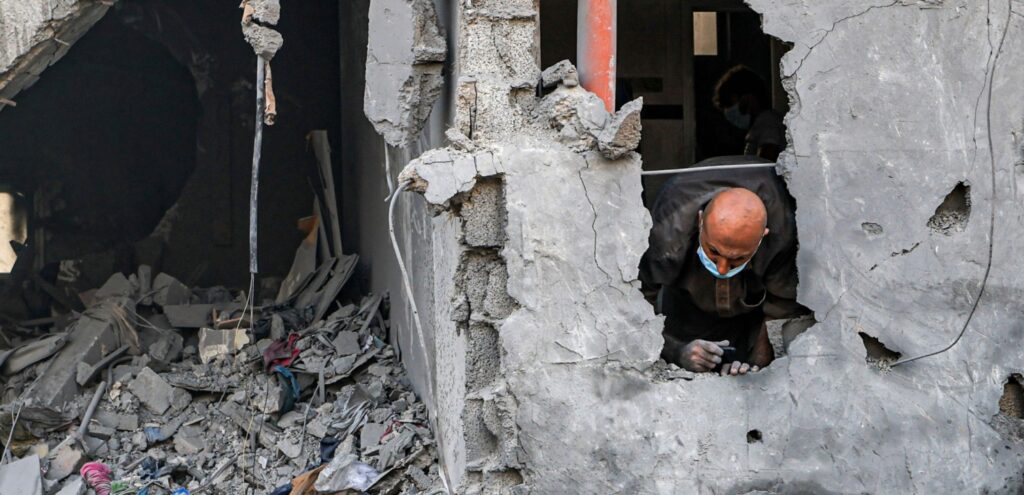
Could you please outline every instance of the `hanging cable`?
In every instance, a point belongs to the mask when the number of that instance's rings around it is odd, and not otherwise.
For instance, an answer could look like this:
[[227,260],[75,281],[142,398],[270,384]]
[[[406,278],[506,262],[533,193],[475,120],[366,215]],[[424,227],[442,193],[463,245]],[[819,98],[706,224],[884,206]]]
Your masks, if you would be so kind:
[[[430,359],[426,346],[425,336],[412,288],[411,278],[407,269],[396,237],[394,225],[394,212],[397,200],[408,187],[410,182],[402,182],[391,195],[388,211],[388,227],[393,250],[402,276],[403,285],[412,313],[414,325],[416,329],[418,342],[424,363],[429,363]],[[428,416],[432,424],[439,447],[442,443],[441,434],[436,424],[436,411],[431,404]],[[440,477],[447,493],[453,493],[449,485],[446,465],[441,461]],[[436,396],[436,391],[434,387],[432,373],[428,370],[425,374],[427,378],[427,389]]]
[[261,57],[257,57],[257,64],[256,87],[257,92],[252,163],[252,173],[251,178],[249,222],[249,270],[251,275],[258,273],[257,249],[257,224],[258,210],[257,206],[263,127],[265,96],[265,75],[266,61]]
[[925,354],[900,360],[890,366],[894,367],[947,352],[959,343],[966,332],[977,311],[991,274],[994,254],[994,241],[996,217],[997,170],[995,161],[991,119],[993,86],[996,69],[1009,29],[1009,17],[1013,13],[1011,4],[1006,25],[992,59],[987,81],[988,87],[987,121],[988,147],[990,163],[991,197],[988,255],[986,266],[979,290],[968,315],[955,339],[948,345],[942,349]]

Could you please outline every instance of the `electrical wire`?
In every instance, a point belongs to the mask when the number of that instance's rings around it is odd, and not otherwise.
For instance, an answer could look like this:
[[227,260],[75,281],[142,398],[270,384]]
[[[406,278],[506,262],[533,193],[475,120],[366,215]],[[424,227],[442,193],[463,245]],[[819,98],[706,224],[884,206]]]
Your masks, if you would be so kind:
[[707,166],[684,168],[675,169],[655,170],[642,171],[640,175],[647,176],[668,175],[689,173],[712,170],[746,169],[757,168],[772,168],[776,167],[776,163],[749,163],[745,164],[733,164],[727,165]]
[[[414,324],[416,328],[419,346],[425,364],[430,361],[426,346],[423,329],[415,299],[412,289],[411,278],[405,264],[396,236],[394,226],[394,212],[398,197],[407,190],[410,182],[403,182],[391,195],[388,210],[388,227],[393,250],[402,276],[403,286],[411,308]],[[430,410],[428,416],[432,424],[439,447],[439,459],[440,457],[440,448],[442,444],[441,434],[436,424],[436,413],[433,406],[429,406]],[[449,495],[453,494],[448,481],[447,468],[441,461],[440,477],[446,491]],[[427,388],[433,393],[437,394],[433,384],[433,376],[429,371],[425,373],[427,380]]]
[[940,350],[917,356],[897,361],[890,366],[894,367],[947,352],[959,343],[964,335],[975,315],[988,283],[993,264],[994,250],[994,242],[996,215],[996,195],[997,189],[996,170],[991,118],[993,85],[997,64],[1009,30],[1009,17],[1012,13],[1012,5],[1009,5],[1011,11],[1008,15],[1007,23],[1002,34],[999,44],[995,51],[988,77],[988,102],[986,110],[989,158],[990,158],[991,199],[988,254],[988,258],[978,294],[973,303],[972,307],[957,336],[950,344]]

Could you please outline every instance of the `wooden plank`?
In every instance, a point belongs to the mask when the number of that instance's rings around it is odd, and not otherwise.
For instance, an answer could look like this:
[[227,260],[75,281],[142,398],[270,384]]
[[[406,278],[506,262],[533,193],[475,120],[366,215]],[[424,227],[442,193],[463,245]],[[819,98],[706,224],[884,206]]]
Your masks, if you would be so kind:
[[310,139],[317,162],[323,195],[323,200],[326,206],[326,216],[327,230],[331,236],[332,251],[335,256],[340,256],[344,253],[340,233],[340,222],[337,207],[338,203],[334,187],[334,180],[332,167],[330,146],[326,130],[317,130],[310,133]]

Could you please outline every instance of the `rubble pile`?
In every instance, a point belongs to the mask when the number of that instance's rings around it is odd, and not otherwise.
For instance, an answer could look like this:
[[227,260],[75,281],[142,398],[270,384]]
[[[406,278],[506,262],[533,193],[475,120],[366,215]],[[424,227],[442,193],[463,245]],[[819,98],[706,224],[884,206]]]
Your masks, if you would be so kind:
[[313,270],[301,277],[304,282],[282,288],[281,297],[254,308],[250,294],[218,288],[193,290],[164,273],[153,278],[145,265],[129,277],[118,273],[96,291],[87,310],[69,318],[63,328],[4,326],[0,365],[5,388],[0,404],[0,440],[5,448],[0,467],[0,493],[80,495],[91,489],[98,494],[212,494],[429,493],[441,491],[436,449],[424,404],[416,397],[388,339],[387,299],[379,294],[346,305],[334,300],[351,270],[350,264],[331,260],[327,269]]

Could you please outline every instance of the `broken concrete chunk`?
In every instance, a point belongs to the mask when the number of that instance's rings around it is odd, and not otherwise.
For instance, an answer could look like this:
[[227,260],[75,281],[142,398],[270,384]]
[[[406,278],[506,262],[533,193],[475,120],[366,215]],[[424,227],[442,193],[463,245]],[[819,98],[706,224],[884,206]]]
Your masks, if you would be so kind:
[[473,152],[476,148],[476,146],[470,138],[456,128],[449,128],[445,133],[446,138],[448,139],[452,147],[458,150],[468,152]]
[[258,24],[251,23],[247,24],[243,23],[242,26],[243,37],[253,48],[255,53],[264,60],[269,62],[280,48],[283,44],[283,38],[281,34],[275,30]]
[[177,305],[186,304],[190,301],[191,291],[189,288],[173,277],[164,273],[159,273],[152,282],[153,302],[160,306]]
[[211,318],[213,308],[213,304],[195,304],[193,305],[167,305],[163,307],[164,313],[172,326],[179,328],[200,328],[209,325]]
[[142,369],[138,375],[129,385],[129,389],[140,401],[149,410],[155,414],[162,415],[168,410],[174,400],[175,388],[171,386],[161,377],[151,369],[147,367]]
[[32,455],[5,465],[0,466],[0,494],[37,495],[43,495],[40,460],[38,456]]
[[360,434],[360,446],[364,449],[379,445],[382,438],[387,428],[384,424],[368,423],[362,427]]
[[556,86],[560,83],[567,87],[575,87],[579,85],[579,77],[576,67],[568,60],[563,60],[542,71],[541,77],[543,87],[548,88]]
[[140,265],[137,270],[137,278],[139,285],[139,292],[142,298],[139,303],[147,306],[152,304],[152,268],[147,265]]
[[59,333],[24,345],[9,353],[4,361],[2,370],[3,374],[9,376],[17,373],[32,365],[49,357],[61,350],[68,342],[68,333]]
[[134,414],[120,414],[108,411],[98,410],[95,413],[93,418],[105,427],[115,428],[120,431],[134,431],[138,429],[138,416]]
[[218,356],[233,354],[239,350],[244,346],[251,342],[247,334],[247,329],[233,329],[221,330],[206,328],[201,328],[199,332],[198,354],[202,363],[206,364]]
[[65,445],[53,453],[53,458],[51,459],[49,469],[46,474],[46,479],[53,481],[60,481],[74,473],[87,461],[84,453],[76,447],[69,445]]
[[280,16],[280,5],[278,0],[250,0],[248,2],[252,9],[252,18],[267,24],[275,25],[279,22]]
[[364,98],[364,112],[377,131],[392,146],[404,147],[419,135],[428,116],[443,87],[442,67],[447,54],[447,44],[438,23],[433,0],[372,0],[369,9],[369,37],[367,47],[366,80]]
[[643,105],[643,98],[641,97],[623,105],[612,117],[597,135],[599,151],[608,159],[616,160],[635,150],[640,143],[642,126],[641,121],[641,113]]
[[359,342],[359,337],[358,333],[350,331],[344,331],[339,333],[332,343],[338,355],[342,356],[346,356],[359,353],[361,349]]
[[103,440],[108,440],[116,434],[116,429],[108,427],[101,424],[91,424],[88,429],[88,435],[95,438]]
[[123,306],[129,304],[127,300],[113,298],[97,306],[90,308],[90,317],[78,319],[69,334],[67,345],[54,356],[42,376],[29,394],[38,406],[54,410],[60,409],[66,402],[73,400],[79,390],[77,382],[77,363],[82,362],[93,366],[110,352],[116,349],[120,327],[115,313],[124,311]]
[[183,347],[183,337],[175,331],[163,331],[154,343],[149,345],[147,349],[147,354],[156,361],[165,364],[178,360],[180,358]]
[[174,436],[174,448],[177,453],[184,455],[191,455],[200,452],[206,448],[206,442],[203,436],[202,432],[188,431],[190,432],[180,432]]
[[56,495],[82,495],[86,493],[87,489],[85,482],[81,477],[74,476],[66,483]]
[[283,438],[277,442],[278,449],[285,455],[291,459],[297,459],[301,453],[302,445],[298,439],[291,438]]
[[130,280],[121,273],[118,272],[113,274],[94,294],[94,300],[110,297],[119,296],[131,297],[135,294],[137,287],[132,284]]
[[578,152],[588,151],[596,147],[596,135],[606,126],[609,116],[603,101],[595,95],[578,86],[572,88],[560,87],[542,99],[537,110],[538,119],[559,133],[558,138],[559,142]]

